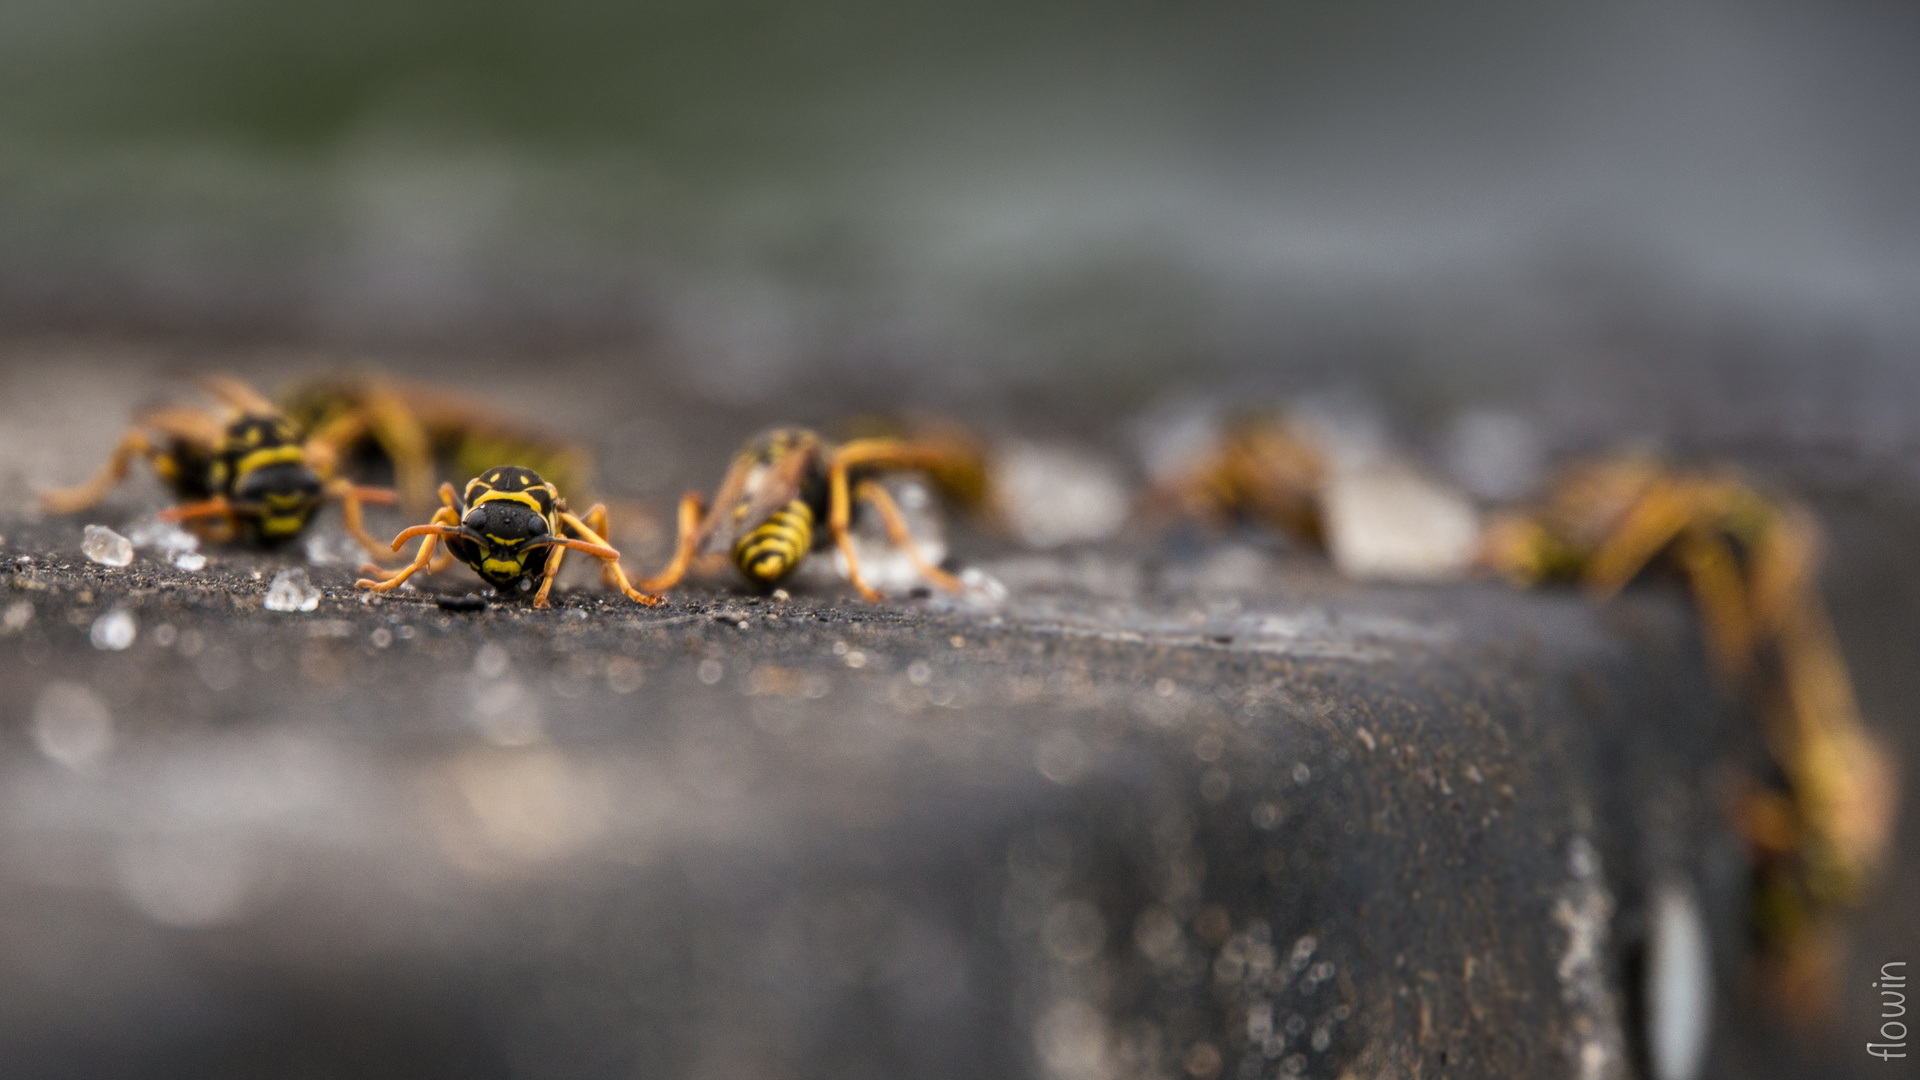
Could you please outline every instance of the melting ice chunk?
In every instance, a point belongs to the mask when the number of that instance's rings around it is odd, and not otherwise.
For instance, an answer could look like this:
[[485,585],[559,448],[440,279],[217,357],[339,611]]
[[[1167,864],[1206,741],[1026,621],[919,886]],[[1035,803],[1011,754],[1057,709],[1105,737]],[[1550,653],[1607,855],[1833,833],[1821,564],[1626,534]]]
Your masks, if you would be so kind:
[[155,551],[163,557],[172,557],[184,552],[195,552],[199,545],[199,538],[173,522],[154,518],[141,519],[129,531],[129,540],[136,549]]
[[1124,483],[1115,468],[1101,458],[1071,447],[1013,442],[995,450],[992,481],[999,511],[1013,534],[1027,546],[1040,549],[1103,539],[1120,530],[1130,509]]
[[316,610],[321,596],[320,590],[310,583],[306,571],[300,567],[280,571],[271,581],[263,603],[268,610],[310,612]]
[[1335,565],[1346,575],[1361,580],[1435,580],[1463,573],[1471,562],[1479,530],[1473,507],[1460,495],[1392,462],[1384,462],[1363,468],[1334,471],[1322,496],[1327,525],[1328,545]]
[[133,545],[127,538],[105,527],[90,524],[85,527],[82,548],[85,555],[93,562],[114,567],[124,567],[130,564],[133,558]]

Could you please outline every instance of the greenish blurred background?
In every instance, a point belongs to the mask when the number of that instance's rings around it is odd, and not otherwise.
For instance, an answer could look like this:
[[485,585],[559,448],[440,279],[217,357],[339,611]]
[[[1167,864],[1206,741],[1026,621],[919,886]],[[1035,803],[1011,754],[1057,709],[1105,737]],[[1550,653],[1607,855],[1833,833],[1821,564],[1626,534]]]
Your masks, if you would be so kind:
[[1386,392],[1465,399],[1608,393],[1629,402],[1682,367],[1707,399],[1738,399],[1757,364],[1798,396],[1798,374],[1840,362],[1904,392],[1920,275],[1920,141],[1914,130],[1916,19],[1910,5],[1879,0],[1544,3],[1283,2],[1199,5],[828,0],[261,3],[256,0],[9,0],[0,10],[0,329],[120,330],[469,349],[631,348],[715,387],[778,386],[789,372],[959,385],[1096,372],[1145,391],[1197,377],[1313,385],[1360,373]]

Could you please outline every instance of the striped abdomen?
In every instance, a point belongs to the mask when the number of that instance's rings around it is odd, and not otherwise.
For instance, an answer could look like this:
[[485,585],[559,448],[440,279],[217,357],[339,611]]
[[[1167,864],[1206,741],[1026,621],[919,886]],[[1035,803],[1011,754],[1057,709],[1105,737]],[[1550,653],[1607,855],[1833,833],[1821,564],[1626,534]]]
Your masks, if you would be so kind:
[[812,548],[814,513],[806,501],[795,499],[773,514],[763,523],[739,538],[733,549],[734,562],[752,580],[772,584],[791,572]]

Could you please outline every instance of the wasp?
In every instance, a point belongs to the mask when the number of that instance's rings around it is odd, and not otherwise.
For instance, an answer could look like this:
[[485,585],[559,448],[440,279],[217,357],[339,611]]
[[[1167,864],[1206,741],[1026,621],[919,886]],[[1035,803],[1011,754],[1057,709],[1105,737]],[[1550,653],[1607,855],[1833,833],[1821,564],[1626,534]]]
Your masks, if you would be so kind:
[[1737,799],[1734,816],[1755,857],[1755,923],[1767,948],[1764,974],[1779,997],[1803,1015],[1814,1015],[1832,1002],[1837,950],[1830,944],[1838,909],[1855,904],[1884,858],[1897,802],[1898,781],[1891,758],[1863,726],[1845,662],[1818,592],[1819,530],[1808,510],[1767,498],[1730,474],[1676,472],[1646,458],[1580,464],[1563,472],[1539,509],[1498,520],[1483,537],[1482,561],[1523,585],[1553,580],[1578,581],[1597,599],[1609,598],[1649,569],[1667,567],[1687,580],[1719,680],[1758,706],[1769,750],[1785,786],[1754,783]]
[[1305,438],[1269,417],[1250,417],[1230,422],[1210,451],[1198,461],[1153,487],[1144,498],[1145,508],[1155,514],[1171,513],[1223,526],[1235,520],[1249,520],[1288,535],[1318,551],[1327,547],[1327,530],[1322,498],[1330,470],[1321,452]]
[[[873,478],[878,473],[903,469],[924,470],[935,475],[955,467],[955,450],[947,445],[890,438],[866,438],[832,446],[814,431],[783,427],[754,438],[735,457],[709,505],[696,490],[683,496],[678,514],[678,540],[672,561],[660,574],[641,583],[649,591],[663,591],[679,584],[698,555],[719,535],[740,572],[754,584],[769,588],[790,575],[806,557],[830,537],[846,560],[849,580],[866,600],[877,601],[882,595],[865,582],[848,532],[855,500],[872,507],[880,516],[892,543],[904,550],[921,576],[947,590],[960,591],[961,583],[923,558],[890,494]],[[823,519],[828,530],[823,537],[817,527]]]
[[435,480],[443,465],[453,477],[480,475],[498,461],[516,461],[551,481],[559,489],[579,494],[590,489],[594,460],[584,447],[554,437],[464,395],[435,386],[369,374],[329,376],[295,386],[281,398],[284,411],[322,443],[333,448],[343,462],[368,464],[391,470],[394,485],[408,509],[423,513],[434,505]]
[[42,506],[51,513],[76,513],[94,506],[125,478],[133,460],[142,457],[181,503],[160,513],[163,520],[188,523],[209,540],[226,541],[244,537],[267,547],[287,541],[303,531],[320,505],[329,498],[341,501],[347,530],[370,551],[378,546],[363,529],[362,504],[393,504],[396,495],[391,490],[358,486],[333,475],[337,454],[329,443],[302,435],[303,428],[244,383],[226,375],[201,378],[200,385],[225,408],[225,417],[188,407],[160,407],[141,413],[97,474],[77,488],[42,493]]
[[[459,495],[449,482],[439,488],[441,506],[428,523],[404,529],[390,545],[396,553],[410,538],[424,538],[410,565],[392,572],[369,563],[363,570],[377,576],[358,580],[356,586],[378,592],[396,590],[417,572],[440,573],[458,558],[503,595],[532,592],[534,607],[544,608],[566,552],[572,550],[600,559],[603,580],[636,602],[651,606],[660,603],[662,598],[635,589],[619,566],[619,553],[605,542],[606,509],[597,503],[582,518],[570,512],[557,487],[529,468],[506,465],[492,468],[470,480]],[[436,557],[435,546],[443,541],[447,551]]]

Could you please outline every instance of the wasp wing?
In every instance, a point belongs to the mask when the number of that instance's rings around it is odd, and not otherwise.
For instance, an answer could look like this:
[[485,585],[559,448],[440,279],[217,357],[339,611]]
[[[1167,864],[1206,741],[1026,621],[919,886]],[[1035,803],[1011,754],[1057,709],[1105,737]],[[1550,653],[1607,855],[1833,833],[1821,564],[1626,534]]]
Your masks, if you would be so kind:
[[738,461],[715,499],[709,520],[715,527],[717,538],[705,547],[730,548],[736,539],[764,523],[778,510],[787,505],[800,493],[805,477],[817,464],[820,446],[817,439],[807,438],[790,447],[768,463],[744,457]]
[[138,424],[171,439],[211,454],[217,453],[225,437],[226,425],[219,419],[199,410],[184,406],[159,406],[142,412],[135,418]]
[[280,410],[248,384],[233,376],[215,373],[200,376],[197,381],[202,389],[234,411],[245,415],[273,417],[281,415]]

